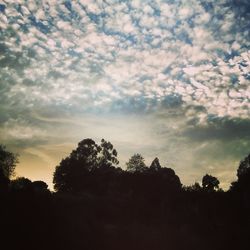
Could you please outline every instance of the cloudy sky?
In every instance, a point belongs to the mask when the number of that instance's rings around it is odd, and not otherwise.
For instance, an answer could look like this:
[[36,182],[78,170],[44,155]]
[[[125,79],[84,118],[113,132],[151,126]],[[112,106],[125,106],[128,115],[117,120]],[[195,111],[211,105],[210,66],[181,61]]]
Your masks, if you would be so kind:
[[0,142],[15,152],[20,153],[20,162],[16,170],[18,176],[25,176],[33,180],[42,179],[51,185],[53,170],[62,158],[70,153],[83,138],[92,138],[98,142],[103,138],[112,142],[118,152],[121,167],[125,167],[125,163],[133,153],[142,153],[148,165],[157,155],[163,166],[172,167],[180,177],[183,184],[188,185],[200,180],[204,174],[208,173],[218,177],[223,188],[227,188],[231,181],[235,179],[235,174],[239,161],[250,152],[250,4],[248,0],[117,0],[80,0],[70,1],[48,0],[7,0],[0,3]]

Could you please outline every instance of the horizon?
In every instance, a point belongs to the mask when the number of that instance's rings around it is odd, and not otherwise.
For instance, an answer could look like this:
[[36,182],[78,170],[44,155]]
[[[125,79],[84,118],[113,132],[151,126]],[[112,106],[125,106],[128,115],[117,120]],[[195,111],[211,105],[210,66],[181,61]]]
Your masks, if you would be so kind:
[[44,180],[52,190],[52,176],[56,166],[85,138],[91,138],[97,142],[104,138],[115,146],[122,169],[133,154],[140,153],[145,159],[146,164],[150,165],[154,158],[158,157],[162,166],[172,168],[179,177],[183,185],[190,185],[199,182],[206,173],[216,176],[220,181],[220,187],[226,190],[236,178],[236,170],[241,160],[250,153],[250,18],[249,13],[250,5],[247,0],[233,1],[225,0],[219,1],[185,0],[122,1],[116,0],[94,1],[43,1],[39,4],[34,1],[0,1],[0,78],[0,143],[6,145],[7,149],[20,154],[20,161],[16,169],[17,176],[23,176],[35,180]]

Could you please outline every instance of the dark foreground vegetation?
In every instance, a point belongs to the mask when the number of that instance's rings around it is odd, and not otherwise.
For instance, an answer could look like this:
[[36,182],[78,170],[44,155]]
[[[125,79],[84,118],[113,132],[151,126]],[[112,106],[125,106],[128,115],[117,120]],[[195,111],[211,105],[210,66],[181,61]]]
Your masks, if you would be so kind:
[[77,148],[56,167],[53,180],[55,192],[50,192],[47,188],[47,184],[42,181],[31,181],[24,177],[10,180],[14,172],[18,157],[12,153],[7,151],[4,146],[0,146],[0,221],[1,225],[0,242],[0,249],[22,249],[101,250],[172,250],[187,249],[202,250],[237,249],[241,250],[250,249],[250,155],[241,161],[237,173],[238,180],[232,184],[229,191],[225,192],[219,188],[219,179],[207,174],[203,177],[201,186],[197,183],[191,186],[186,187],[182,185],[179,178],[172,169],[161,167],[157,157],[148,168],[145,164],[143,157],[139,154],[133,155],[128,162],[126,172],[118,167],[117,153],[112,144],[104,140],[98,146],[92,139],[85,139],[79,143]]

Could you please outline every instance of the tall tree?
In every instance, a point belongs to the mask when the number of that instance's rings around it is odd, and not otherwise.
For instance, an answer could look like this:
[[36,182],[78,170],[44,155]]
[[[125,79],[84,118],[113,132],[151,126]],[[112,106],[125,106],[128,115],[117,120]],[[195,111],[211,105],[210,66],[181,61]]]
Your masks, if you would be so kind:
[[144,172],[147,168],[144,162],[145,161],[142,155],[140,154],[134,154],[129,160],[126,164],[127,166],[127,171],[132,172]]
[[82,166],[88,170],[90,171],[91,170],[96,167],[97,167],[97,162],[98,154],[100,153],[101,149],[101,147],[97,144],[96,144],[94,140],[87,138],[78,143],[78,147],[74,150],[71,153],[69,157],[70,160],[74,161],[81,162]]
[[67,192],[76,191],[80,191],[89,186],[91,181],[91,173],[98,170],[100,173],[100,169],[104,168],[111,167],[118,164],[117,155],[117,151],[114,149],[112,144],[102,139],[101,145],[96,144],[94,140],[90,139],[84,139],[79,143],[77,148],[71,152],[71,154],[60,162],[55,171],[53,181],[55,190],[60,191],[69,191]]

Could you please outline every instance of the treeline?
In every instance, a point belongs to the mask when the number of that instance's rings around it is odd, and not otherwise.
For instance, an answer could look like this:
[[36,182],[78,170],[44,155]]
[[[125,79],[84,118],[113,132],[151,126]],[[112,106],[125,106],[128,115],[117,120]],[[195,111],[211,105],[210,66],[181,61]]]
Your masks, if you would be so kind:
[[23,177],[11,179],[18,161],[18,156],[6,150],[5,146],[0,146],[0,192],[1,206],[0,206],[2,238],[0,246],[8,246],[8,249],[110,249],[134,249],[138,250],[185,249],[249,249],[250,205],[250,155],[240,162],[237,172],[237,181],[232,183],[230,189],[226,192],[219,188],[219,179],[206,173],[200,182],[189,186],[183,186],[179,178],[171,168],[161,167],[158,157],[154,159],[150,166],[146,166],[143,157],[139,154],[133,155],[128,161],[126,171],[119,168],[117,153],[112,144],[103,139],[99,145],[91,139],[84,139],[79,143],[77,148],[67,157],[63,159],[55,169],[53,180],[55,192],[49,191],[46,183],[42,181],[32,181]]

